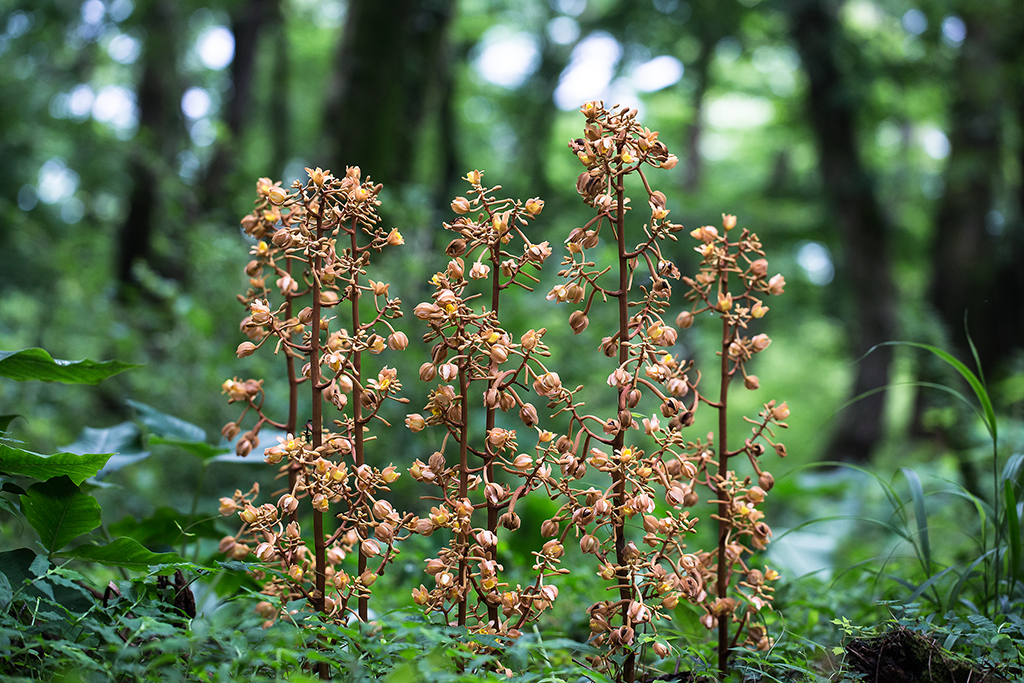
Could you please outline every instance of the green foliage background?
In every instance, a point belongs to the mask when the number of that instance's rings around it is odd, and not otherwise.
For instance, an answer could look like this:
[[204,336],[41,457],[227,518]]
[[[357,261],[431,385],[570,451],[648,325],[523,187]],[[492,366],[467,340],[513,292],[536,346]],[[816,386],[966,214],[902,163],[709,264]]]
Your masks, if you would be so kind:
[[[887,481],[906,465],[979,492],[986,470],[1021,448],[1023,304],[1019,266],[1024,229],[1024,59],[1019,48],[1024,9],[1007,0],[849,0],[845,2],[626,0],[408,0],[369,37],[398,54],[405,80],[384,78],[348,87],[340,111],[363,111],[382,95],[375,115],[356,122],[325,113],[347,66],[340,58],[364,3],[310,0],[0,2],[0,351],[41,346],[58,358],[112,359],[145,366],[93,386],[0,382],[0,413],[20,413],[8,434],[40,454],[59,451],[91,435],[83,428],[120,428],[115,449],[136,459],[102,479],[103,528],[127,518],[214,516],[217,498],[267,475],[256,462],[189,453],[147,418],[146,405],[199,427],[188,441],[218,446],[220,426],[234,417],[219,389],[227,377],[263,377],[280,389],[273,358],[235,359],[248,247],[236,222],[250,208],[255,178],[294,179],[306,164],[341,171],[346,162],[385,182],[384,220],[404,233],[408,245],[380,266],[409,309],[426,296],[424,281],[441,265],[447,204],[461,190],[459,175],[477,167],[515,196],[542,196],[548,202],[533,239],[558,245],[587,215],[573,187],[580,166],[565,146],[581,130],[578,112],[554,106],[555,90],[570,72],[575,48],[588,37],[606,36],[621,52],[601,96],[643,106],[642,118],[682,160],[677,169],[656,179],[678,221],[692,228],[733,212],[765,242],[773,270],[786,274],[787,296],[774,300],[766,328],[774,343],[756,369],[763,389],[739,395],[738,412],[751,413],[769,396],[787,400],[792,410],[786,460],[773,469],[779,484],[768,514],[778,532],[828,514],[890,515],[882,489],[808,466],[834,456],[838,418],[851,396],[864,345],[861,295],[849,276],[865,264],[850,248],[822,163],[830,142],[815,135],[810,78],[794,19],[820,4],[837,33],[829,52],[842,77],[834,93],[851,110],[856,159],[886,220],[895,325],[890,338],[931,342],[969,359],[962,331],[963,307],[934,293],[948,280],[963,291],[1002,431],[995,457],[982,424],[955,399],[911,385],[916,380],[954,384],[960,379],[908,348],[896,348],[878,439],[858,459]],[[846,534],[844,542],[816,549],[813,534],[778,544],[777,562],[828,577],[893,548],[891,533],[870,534],[851,522],[830,522],[824,534]],[[523,293],[508,327],[545,326],[561,375],[577,383],[602,384],[604,373],[575,348],[562,308]],[[239,119],[230,119],[243,84],[233,67],[205,67],[198,50],[204,33],[219,25],[236,31],[235,65],[243,56],[242,32],[258,16],[249,95]],[[519,33],[535,51],[534,65],[514,87],[492,83],[481,66],[489,45]],[[652,93],[638,93],[631,78],[638,65],[668,55],[685,67],[681,79]],[[140,187],[152,191],[146,246],[121,273],[118,266],[140,224],[133,211]],[[429,454],[430,444],[397,429],[380,437],[378,448],[407,462]],[[404,33],[409,16],[439,29],[440,57],[428,59]],[[900,593],[896,584],[880,580],[850,605],[809,608],[830,617]],[[409,351],[399,368],[413,407],[423,404],[424,386],[414,379],[424,352]],[[129,93],[128,125],[111,125],[99,104],[104,93]],[[179,106],[187,88],[202,88],[212,103],[206,116],[190,121]],[[695,330],[681,337],[681,351],[701,362],[713,353],[712,341]],[[18,520],[0,509],[4,550],[30,543]],[[831,280],[800,264],[809,244],[830,256]],[[965,539],[932,534],[935,556],[964,557]],[[684,238],[671,255],[685,272],[697,262]],[[176,536],[142,541],[160,553],[184,541]],[[957,513],[939,507],[934,518],[956,526]],[[423,331],[409,315],[403,328],[413,339]],[[408,87],[409,74],[427,84],[421,94]],[[550,263],[540,292],[555,279]],[[91,109],[72,99],[93,96]],[[967,263],[948,260],[959,248]]]

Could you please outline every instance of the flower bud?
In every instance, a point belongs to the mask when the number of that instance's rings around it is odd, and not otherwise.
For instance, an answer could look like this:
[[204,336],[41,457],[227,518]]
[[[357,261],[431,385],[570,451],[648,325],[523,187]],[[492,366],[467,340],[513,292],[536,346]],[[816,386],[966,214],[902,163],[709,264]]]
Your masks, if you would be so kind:
[[225,440],[230,441],[237,437],[240,431],[238,424],[234,422],[229,422],[222,428],[221,433]]
[[223,554],[231,554],[236,546],[236,539],[232,536],[224,536],[219,543],[218,551]]
[[533,427],[538,423],[539,417],[536,408],[530,403],[524,403],[519,412],[520,418],[526,427]]
[[546,519],[541,526],[541,535],[547,537],[554,537],[558,535],[559,531],[559,526],[558,522],[552,519]]
[[600,549],[600,541],[594,536],[589,534],[585,534],[580,539],[579,545],[582,552],[590,554],[595,553]]
[[569,316],[569,323],[571,328],[575,334],[579,334],[586,329],[589,324],[589,320],[586,314],[581,310],[576,310]]
[[745,387],[749,390],[757,390],[759,387],[759,378],[755,375],[747,375],[744,379],[744,383]]
[[683,311],[677,316],[676,320],[676,324],[681,328],[686,329],[692,326],[694,321],[694,317],[692,313],[688,311]]
[[774,478],[772,474],[767,471],[762,471],[758,478],[759,486],[765,491],[770,491],[774,485]]
[[514,531],[520,528],[522,522],[518,514],[513,512],[503,514],[499,519],[499,523],[502,527],[512,531]]
[[471,210],[471,206],[469,200],[461,196],[457,196],[451,203],[451,207],[452,211],[460,215],[463,215],[467,213]]
[[422,415],[418,414],[408,414],[405,421],[406,426],[414,433],[418,433],[424,429],[426,425],[425,420]]
[[246,341],[239,344],[236,350],[236,356],[239,358],[244,358],[252,355],[257,349],[256,345],[248,341]]
[[250,454],[254,446],[254,444],[249,438],[250,433],[246,433],[239,440],[236,445],[236,454],[241,457],[245,457]]
[[270,186],[266,191],[266,195],[272,204],[279,205],[283,204],[287,200],[288,195],[286,190],[278,185]]
[[405,332],[397,331],[390,334],[387,341],[388,347],[394,350],[402,350],[406,349],[409,343],[409,340]]
[[297,499],[290,494],[285,494],[278,500],[278,507],[286,514],[292,514],[297,510],[299,503]]
[[364,557],[373,558],[381,554],[381,550],[380,545],[378,541],[374,539],[365,539],[360,545],[360,552]]

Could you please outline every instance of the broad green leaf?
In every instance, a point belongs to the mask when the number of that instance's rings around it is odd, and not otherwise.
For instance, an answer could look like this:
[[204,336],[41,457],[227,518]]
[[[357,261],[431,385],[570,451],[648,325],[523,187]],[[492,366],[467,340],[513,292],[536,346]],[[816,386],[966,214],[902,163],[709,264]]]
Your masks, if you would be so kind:
[[107,428],[95,428],[87,427],[82,430],[75,442],[65,447],[66,452],[82,454],[91,453],[114,453],[94,477],[101,479],[108,474],[125,466],[149,457],[150,452],[140,450],[140,430],[134,422],[124,422]]
[[106,428],[99,428],[85,427],[79,434],[75,441],[64,448],[65,451],[72,453],[115,453],[138,449],[140,432],[138,426],[133,422],[128,421]]
[[[0,571],[8,580],[15,595],[20,594],[23,590],[35,597],[44,596],[52,599],[52,588],[47,584],[40,582],[39,587],[35,586],[25,589],[25,583],[33,581],[39,577],[36,571],[39,556],[29,548],[20,548],[15,550],[0,553]],[[48,568],[49,564],[44,556],[43,560]]]
[[0,416],[0,436],[6,433],[8,429],[11,422],[15,419],[20,416],[16,414],[9,415]]
[[50,571],[50,562],[47,557],[39,555],[34,557],[29,567],[29,572],[35,577],[39,578],[44,576]]
[[89,453],[85,454],[69,453],[58,453],[51,455],[43,455],[16,448],[0,443],[0,472],[10,475],[31,477],[42,480],[46,480],[63,475],[69,477],[76,485],[97,474],[111,456],[111,453]]
[[72,540],[99,527],[101,523],[101,507],[95,498],[81,492],[68,476],[62,476],[35,484],[21,497],[22,511],[30,525],[36,530],[44,547],[51,553],[61,549]]
[[[80,590],[71,590],[59,585],[55,586],[45,579],[38,579],[46,574],[50,567],[50,563],[45,556],[37,556],[35,552],[28,548],[21,548],[14,550],[0,553],[0,574],[4,575],[8,581],[15,597],[23,599],[27,597],[32,599],[43,598],[56,601],[71,611],[80,613],[89,609],[91,602]],[[33,582],[27,587],[26,582]]]
[[89,384],[94,385],[109,377],[138,366],[117,361],[108,361],[98,362],[86,359],[78,361],[54,360],[47,351],[39,348],[31,348],[18,351],[0,351],[0,375],[18,381],[34,380],[72,384]]
[[152,436],[149,440],[149,445],[161,445],[172,446],[180,449],[203,460],[211,459],[229,453],[233,453],[233,449],[214,446],[202,441],[187,441],[178,439],[159,436]]
[[0,573],[0,611],[5,611],[13,598],[13,592],[11,584],[4,574]]
[[21,518],[20,512],[16,506],[14,505],[12,501],[4,497],[0,497],[0,510],[4,510],[16,517]]
[[150,406],[128,399],[127,404],[134,408],[139,414],[139,419],[154,435],[167,438],[171,438],[187,442],[206,442],[206,432],[197,426],[181,419],[161,412]]
[[137,571],[142,571],[157,565],[195,566],[176,553],[171,552],[155,553],[146,548],[133,538],[121,537],[104,546],[84,545],[58,553],[56,557],[92,562],[109,566],[115,566]]

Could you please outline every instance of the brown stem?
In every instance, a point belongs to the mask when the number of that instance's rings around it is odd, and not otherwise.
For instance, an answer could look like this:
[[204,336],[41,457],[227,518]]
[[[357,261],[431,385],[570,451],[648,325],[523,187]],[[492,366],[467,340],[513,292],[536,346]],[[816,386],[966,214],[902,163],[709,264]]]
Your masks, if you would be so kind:
[[[319,273],[321,266],[321,256],[317,254],[312,265],[312,316],[310,338],[310,370],[312,401],[312,441],[311,446],[315,450],[322,446],[322,409],[321,390],[317,387],[320,383],[320,317],[321,313]],[[315,556],[315,580],[314,605],[317,612],[325,613],[326,567],[326,558],[323,513],[315,507],[313,511]],[[318,242],[323,238],[323,212],[326,199],[321,189],[316,220],[316,235]],[[326,662],[321,662],[318,667],[319,677],[323,680],[328,680],[330,675]]]
[[[500,283],[499,278],[500,270],[499,257],[501,244],[500,238],[490,248],[492,297],[491,303],[492,313],[497,323],[498,310],[500,293]],[[499,514],[499,507],[492,505],[488,502],[488,508],[487,529],[493,533],[497,533]],[[495,426],[496,418],[496,407],[488,406],[486,414],[485,440]],[[487,482],[494,482],[494,476],[493,455],[489,451],[485,463],[485,478]],[[498,606],[488,602],[487,607],[489,621],[492,627],[498,629]],[[497,562],[497,547],[492,547],[488,549],[488,559]],[[522,361],[525,365],[526,358]]]
[[[363,465],[365,461],[362,407],[363,381],[361,369],[361,352],[358,341],[361,334],[359,306],[360,301],[359,274],[358,267],[354,266],[351,278],[350,292],[352,324],[353,332],[357,341],[351,358],[354,372],[352,402],[353,406],[354,452],[354,463],[357,468]],[[351,228],[351,247],[353,260],[357,259],[359,253],[358,236],[358,226],[354,218]],[[358,602],[359,619],[365,623],[368,619],[368,596],[361,593]],[[360,549],[357,562],[357,570],[360,577],[367,569],[367,559]],[[359,538],[366,538],[366,528],[358,528]]]
[[[295,363],[292,354],[285,349],[286,368],[289,386],[289,400],[288,417],[285,430],[288,434],[295,435],[297,428],[298,390],[298,381],[295,370]],[[298,477],[299,465],[293,461],[289,466],[288,473],[288,493],[294,492]],[[286,300],[285,315],[287,319],[291,319],[293,313],[292,298],[288,296]],[[298,518],[298,508],[289,515],[290,522],[296,522]],[[286,267],[288,275],[292,275],[292,259],[288,259]]]
[[[461,361],[459,369],[459,377],[461,400],[460,431],[459,438],[460,460],[459,489],[459,502],[468,496],[469,467],[468,462],[468,392],[470,380],[470,361],[467,357]],[[468,563],[465,552],[469,542],[469,532],[472,523],[468,523],[459,531],[458,545],[460,549],[459,570],[459,588],[461,595],[458,605],[458,626],[465,627],[467,622],[467,605],[468,597],[466,590],[468,583]]]
[[[718,480],[720,484],[725,479],[729,455],[727,447],[727,402],[729,382],[731,378],[728,368],[728,348],[731,341],[731,329],[727,318],[723,315],[720,398],[718,408],[718,447],[719,457]],[[717,554],[717,576],[716,585],[718,598],[723,599],[727,597],[728,589],[728,568],[726,560],[726,547],[729,534],[729,501],[725,491],[716,487],[716,496],[719,500],[718,511],[719,540]],[[729,626],[731,615],[720,615],[719,622],[718,663],[722,681],[728,676]],[[723,274],[722,279],[723,289],[727,284],[727,274]]]
[[[627,343],[629,330],[628,300],[629,278],[629,260],[627,256],[625,234],[625,201],[623,181],[621,175],[615,182],[617,208],[615,226],[618,254],[619,277],[618,300],[619,322],[619,347],[618,362],[621,367],[629,360],[629,348]],[[624,625],[628,623],[628,609],[633,594],[625,557],[626,544],[623,512],[626,500],[626,475],[621,469],[616,469],[614,476],[615,504],[614,528],[617,575],[621,604],[621,618]],[[627,683],[633,683],[635,676],[635,654],[630,650],[623,664],[623,680]],[[613,453],[617,450],[621,454],[628,424],[620,424],[613,441]],[[617,405],[620,410],[626,405],[628,386],[623,386],[619,391]]]

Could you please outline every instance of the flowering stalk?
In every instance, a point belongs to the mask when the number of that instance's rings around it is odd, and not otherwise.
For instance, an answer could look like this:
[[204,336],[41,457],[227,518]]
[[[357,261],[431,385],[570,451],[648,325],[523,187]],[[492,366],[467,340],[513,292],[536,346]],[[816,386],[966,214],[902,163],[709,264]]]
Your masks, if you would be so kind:
[[[772,532],[757,507],[775,482],[771,474],[761,469],[759,459],[766,449],[762,442],[771,445],[779,456],[786,456],[785,447],[774,440],[773,426],[786,427],[789,408],[769,400],[756,420],[744,417],[752,426],[752,436],[734,451],[728,448],[728,398],[731,381],[739,375],[748,391],[759,389],[759,377],[747,373],[746,364],[772,342],[764,333],[748,337],[744,334],[750,323],[765,316],[769,309],[758,296],[783,294],[785,282],[781,274],[767,278],[768,264],[757,236],[744,228],[736,240],[728,239],[737,224],[736,216],[723,215],[721,235],[714,226],[702,226],[689,234],[701,244],[694,249],[703,257],[697,278],[682,278],[689,289],[686,297],[695,302],[691,310],[680,313],[676,321],[682,328],[692,326],[695,316],[704,313],[721,316],[720,382],[717,402],[706,401],[718,414],[717,472],[712,459],[705,456],[701,474],[704,482],[716,495],[711,502],[717,504],[718,546],[713,556],[704,557],[708,582],[713,584],[715,597],[702,620],[710,630],[717,626],[719,670],[724,677],[728,671],[728,652],[746,632],[746,645],[766,650],[772,644],[762,628],[750,618],[771,600],[771,588],[764,583],[778,577],[773,570],[762,571],[749,567],[744,559],[754,551],[743,542],[747,540],[754,550],[764,550]],[[730,459],[745,454],[758,478],[755,486],[748,476],[741,481],[730,467]],[[729,593],[736,592],[747,604],[742,607]],[[730,291],[730,283],[738,281],[739,291]],[[739,624],[735,634],[730,633],[731,624]],[[710,457],[713,443],[704,444]]]
[[[284,303],[274,311],[266,288],[252,289],[241,299],[251,311],[241,326],[251,340],[238,346],[237,355],[243,359],[276,338],[273,348],[289,358],[289,418],[284,424],[273,421],[263,411],[263,380],[230,380],[223,385],[231,401],[246,404],[240,419],[225,426],[225,436],[236,434],[246,413],[253,409],[259,418],[251,430],[242,436],[235,451],[246,456],[258,443],[259,430],[266,424],[289,431],[278,445],[264,450],[264,459],[287,473],[288,485],[275,503],[254,504],[260,487],[221,500],[221,514],[238,514],[243,524],[237,534],[222,539],[222,550],[239,559],[247,557],[253,542],[257,558],[278,572],[265,582],[263,592],[278,603],[262,602],[257,608],[270,623],[290,600],[306,598],[313,609],[328,617],[343,619],[351,612],[365,621],[370,587],[399,552],[394,546],[405,519],[379,494],[399,477],[394,465],[379,470],[365,463],[366,430],[375,419],[385,423],[378,413],[385,400],[407,401],[396,396],[401,387],[394,370],[384,367],[375,375],[364,372],[363,353],[405,348],[409,340],[389,322],[401,315],[399,300],[387,298],[388,284],[361,280],[372,253],[402,243],[400,233],[379,228],[377,213],[379,186],[360,179],[359,168],[350,168],[341,180],[319,169],[308,169],[308,183],[295,183],[291,193],[265,179],[258,184],[257,209],[242,221],[244,231],[259,240],[247,270],[254,285],[262,272],[273,268]],[[310,418],[304,434],[296,435],[299,385],[308,381],[311,399]],[[332,319],[324,315],[346,299],[351,303],[351,328],[331,329]],[[309,500],[313,525],[312,554],[297,517],[302,500]],[[359,316],[363,294],[372,295],[374,315],[364,322]],[[343,570],[341,564],[358,547],[355,577]],[[337,503],[337,529],[328,530],[325,517]],[[325,427],[325,407],[339,412],[333,429]],[[293,302],[307,296],[310,304],[293,316]],[[302,284],[292,278],[292,262],[303,266]],[[306,361],[299,378],[293,372],[295,358]],[[338,251],[339,238],[350,246]],[[387,341],[376,330],[386,327]]]
[[[432,591],[422,585],[413,592],[414,600],[429,612],[438,611],[456,623],[483,632],[517,637],[523,624],[535,619],[557,595],[557,589],[544,580],[560,571],[556,565],[561,552],[537,552],[536,579],[527,589],[503,590],[496,550],[500,527],[513,531],[521,524],[514,510],[517,500],[550,481],[550,465],[518,450],[517,431],[496,426],[498,412],[518,408],[521,422],[538,433],[537,453],[541,455],[553,435],[540,429],[536,408],[521,397],[530,379],[558,377],[548,372],[540,359],[549,353],[540,340],[545,330],[527,330],[516,344],[497,316],[501,292],[515,285],[527,289],[537,280],[527,272],[527,266],[539,268],[550,253],[547,243],[533,244],[521,230],[544,206],[537,198],[524,203],[492,196],[498,188],[482,186],[480,171],[467,173],[470,198],[458,197],[451,204],[458,217],[445,227],[459,234],[445,249],[452,258],[445,270],[431,278],[436,290],[431,301],[418,304],[414,314],[431,326],[424,339],[433,343],[432,360],[420,368],[420,379],[430,382],[440,377],[441,384],[430,393],[425,415],[409,414],[406,424],[416,433],[429,425],[446,428],[441,449],[424,462],[417,460],[410,470],[414,478],[440,487],[440,494],[429,499],[439,502],[427,519],[414,520],[412,528],[427,536],[439,529],[450,529],[454,536],[438,557],[427,559],[427,572],[435,577]],[[470,439],[473,386],[483,384],[484,436],[482,443]],[[473,308],[472,280],[485,281],[491,304]],[[459,462],[448,467],[444,448],[451,440],[457,444]],[[474,511],[485,508],[488,516],[483,527],[475,526]],[[509,251],[514,241],[524,244],[521,254]],[[497,477],[521,480],[514,488]],[[466,262],[475,256],[475,262],[467,269]],[[447,383],[457,381],[458,389]]]
[[[638,665],[637,637],[684,599],[705,606],[708,626],[723,615],[744,613],[728,595],[734,565],[743,565],[741,536],[750,535],[761,548],[770,532],[754,507],[765,493],[725,468],[730,456],[746,452],[758,473],[757,458],[764,449],[754,441],[767,437],[786,409],[769,403],[748,444],[734,452],[725,451],[727,383],[764,344],[737,336],[752,316],[753,292],[781,289],[781,279],[770,286],[763,276],[747,278],[748,287],[738,298],[749,304],[743,312],[715,304],[700,306],[677,317],[679,327],[690,327],[694,315],[712,309],[726,316],[726,343],[719,402],[712,402],[699,392],[700,375],[692,365],[665,350],[676,343],[678,332],[663,320],[679,270],[662,252],[661,243],[676,239],[683,226],[670,222],[665,194],[651,188],[644,167],[671,169],[678,161],[658,139],[658,133],[638,124],[635,110],[606,110],[601,102],[589,102],[581,109],[587,120],[584,136],[569,144],[587,170],[578,177],[577,191],[598,214],[585,225],[570,232],[561,274],[569,283],[552,288],[548,299],[583,305],[569,316],[569,324],[577,335],[586,330],[594,301],[616,299],[618,328],[599,343],[604,354],[617,362],[606,383],[614,389],[616,413],[607,419],[584,413],[568,390],[559,397],[571,418],[570,430],[554,444],[564,472],[578,478],[586,463],[610,476],[607,489],[575,489],[567,477],[560,485],[568,501],[545,530],[562,538],[572,528],[580,537],[580,549],[598,558],[601,577],[614,582],[618,600],[602,600],[590,606],[592,642],[609,647],[606,656],[591,660],[600,669],[616,668],[618,680],[635,681]],[[694,489],[699,484],[710,486],[718,506],[720,545],[715,553],[686,553],[684,539],[698,521],[685,509],[700,501]],[[726,297],[731,260],[720,254],[695,281],[684,277],[689,296],[703,302],[712,281]],[[651,217],[632,238],[626,229],[630,207],[624,178],[635,174],[643,185]],[[692,425],[701,402],[719,409],[719,460],[713,458],[714,433],[706,440],[685,438],[682,430]],[[601,269],[586,254],[600,243],[602,229],[616,242],[616,261]],[[758,608],[771,599],[763,573],[747,573],[748,600]],[[726,242],[701,252],[708,259],[720,249],[738,249],[741,260],[761,249],[754,236],[744,232],[741,245]],[[646,418],[638,409],[645,397],[656,399],[665,427],[656,413]],[[636,413],[655,448],[648,456],[641,447]],[[639,516],[644,533],[641,544],[630,539],[631,519]],[[654,640],[652,650],[663,658],[670,650],[665,642]],[[728,355],[734,343],[747,350],[742,358]],[[656,487],[661,488],[667,509],[658,509]],[[724,670],[731,642],[719,651]]]

